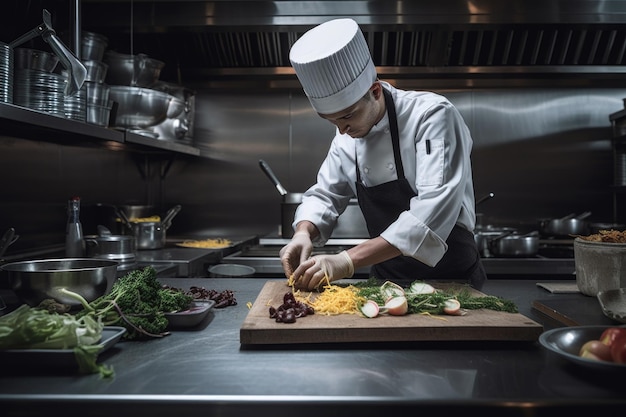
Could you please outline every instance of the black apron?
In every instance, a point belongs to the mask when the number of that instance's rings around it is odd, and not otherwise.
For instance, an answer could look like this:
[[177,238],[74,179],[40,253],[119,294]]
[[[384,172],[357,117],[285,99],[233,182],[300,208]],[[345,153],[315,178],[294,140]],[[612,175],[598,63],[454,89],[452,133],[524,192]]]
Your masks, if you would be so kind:
[[[443,281],[447,280],[456,282],[467,281],[476,289],[480,289],[486,279],[486,274],[474,238],[473,233],[455,224],[447,240],[448,250],[438,264],[434,268],[424,264],[413,258],[402,255],[372,266],[371,275],[382,281],[389,280],[395,282],[401,280],[434,280]],[[395,107],[391,93],[383,88],[385,102],[389,117],[392,143],[398,179],[370,187],[365,187],[362,183],[360,171],[355,157],[357,178],[356,185],[358,202],[365,218],[370,238],[378,237],[389,225],[395,221],[402,212],[409,209],[410,201],[416,194],[405,177],[400,152],[398,128]]]

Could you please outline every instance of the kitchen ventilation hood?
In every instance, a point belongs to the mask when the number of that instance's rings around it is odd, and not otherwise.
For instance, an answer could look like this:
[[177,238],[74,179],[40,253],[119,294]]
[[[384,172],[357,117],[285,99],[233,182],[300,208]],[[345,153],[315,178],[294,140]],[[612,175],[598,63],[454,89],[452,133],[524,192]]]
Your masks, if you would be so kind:
[[329,19],[348,16],[354,18],[363,29],[381,78],[421,80],[436,79],[461,80],[465,83],[484,80],[524,79],[576,80],[622,82],[626,68],[626,2],[590,0],[521,0],[357,1],[141,1],[82,0],[82,30],[102,33],[110,38],[110,47],[124,52],[145,53],[167,62],[164,74],[191,82],[215,83],[224,80],[266,79],[274,82],[297,83],[288,58],[289,48],[301,34],[313,26]]

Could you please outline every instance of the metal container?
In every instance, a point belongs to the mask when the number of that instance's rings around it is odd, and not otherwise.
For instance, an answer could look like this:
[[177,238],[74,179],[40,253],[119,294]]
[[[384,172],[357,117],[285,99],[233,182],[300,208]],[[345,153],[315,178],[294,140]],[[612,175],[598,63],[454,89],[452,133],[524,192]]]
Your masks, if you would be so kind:
[[112,85],[142,87],[149,87],[156,83],[160,77],[160,73],[165,64],[161,61],[151,58],[144,54],[131,55],[118,53],[113,51],[107,51],[104,55],[103,60],[109,67],[106,79],[107,83]]
[[[283,198],[281,205],[281,235],[284,239],[292,237],[294,233],[292,224],[296,210],[302,201],[303,193],[288,193],[282,185],[269,166],[264,160],[259,160],[259,164],[261,168],[278,190]],[[366,223],[357,199],[351,199],[345,210],[339,217],[332,234],[332,238],[369,238],[369,234]]]
[[85,242],[86,253],[88,257],[93,258],[112,260],[120,263],[120,265],[125,264],[134,263],[136,259],[136,237],[127,235],[89,235],[82,238]]
[[108,38],[103,35],[87,31],[83,31],[81,41],[81,58],[87,60],[100,61],[104,60],[103,59],[106,48],[108,45]]
[[132,231],[137,243],[137,249],[142,250],[146,250],[159,249],[164,247],[166,242],[166,230],[161,222],[132,222]]
[[110,98],[118,104],[115,119],[113,123],[115,127],[130,128],[146,128],[160,123],[166,119],[170,109],[170,103],[174,97],[165,93],[145,88],[134,87],[115,85],[110,85]]
[[87,123],[104,127],[108,127],[110,121],[111,105],[104,106],[91,103],[87,103],[86,108],[86,121]]
[[558,237],[562,237],[574,235],[585,235],[589,233],[589,223],[585,220],[592,212],[586,212],[577,216],[571,214],[562,218],[545,220],[540,221],[539,225],[541,234],[547,236]]
[[474,239],[478,248],[479,252],[482,257],[491,257],[490,243],[492,240],[508,235],[515,233],[517,231],[515,228],[507,227],[499,227],[492,225],[487,225],[485,226],[477,227],[474,233]]
[[209,276],[212,277],[231,278],[252,277],[256,272],[255,268],[246,265],[232,264],[218,264],[212,266],[208,268]]
[[135,237],[138,250],[146,250],[159,249],[164,247],[166,242],[166,231],[171,226],[171,222],[181,209],[181,205],[176,205],[169,210],[161,221],[131,221],[126,213],[120,209],[119,212],[122,218],[122,222],[127,226],[127,229],[131,229],[131,233]]
[[92,60],[83,60],[82,62],[86,69],[87,73],[85,81],[90,82],[103,84],[105,80],[108,69],[108,65],[104,62]]
[[498,257],[512,257],[516,258],[521,257],[532,257],[538,254],[539,246],[539,237],[537,232],[524,235],[516,235],[514,234],[498,237],[489,242],[490,249],[493,254]]
[[15,262],[0,266],[0,270],[8,281],[10,287],[22,301],[31,306],[35,306],[45,299],[51,298],[61,303],[76,307],[81,304],[74,299],[60,293],[60,288],[65,288],[81,295],[89,302],[109,292],[117,277],[117,270],[118,262],[106,260],[75,258],[63,258],[59,259],[51,259]]
[[601,291],[622,288],[626,288],[626,244],[620,243],[596,242],[588,241],[578,237],[574,239],[574,255],[577,287],[583,294],[595,297]]

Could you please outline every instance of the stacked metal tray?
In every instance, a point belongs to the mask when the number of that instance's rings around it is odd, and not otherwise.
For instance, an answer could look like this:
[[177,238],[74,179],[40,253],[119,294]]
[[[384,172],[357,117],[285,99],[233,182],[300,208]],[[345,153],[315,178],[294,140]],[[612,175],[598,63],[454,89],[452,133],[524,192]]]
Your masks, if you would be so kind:
[[13,51],[10,45],[0,42],[0,102],[11,103],[13,102],[13,82],[12,84],[14,67]]
[[65,77],[59,74],[27,69],[16,69],[15,74],[14,103],[21,106],[62,117],[66,117],[65,110],[64,90],[66,81]]

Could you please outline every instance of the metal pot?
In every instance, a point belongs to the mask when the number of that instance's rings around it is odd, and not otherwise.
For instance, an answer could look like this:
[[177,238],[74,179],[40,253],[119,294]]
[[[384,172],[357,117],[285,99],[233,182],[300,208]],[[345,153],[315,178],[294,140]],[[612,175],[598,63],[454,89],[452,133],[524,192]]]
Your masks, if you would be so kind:
[[477,246],[480,253],[482,257],[487,257],[491,256],[490,248],[489,245],[491,240],[508,235],[512,234],[516,232],[516,228],[506,227],[498,227],[491,225],[486,226],[477,228],[474,233],[474,238]]
[[61,303],[76,307],[81,304],[74,299],[58,292],[62,288],[66,288],[81,295],[89,302],[109,292],[117,277],[117,262],[108,260],[73,258],[62,258],[60,259],[51,259],[15,262],[0,266],[0,270],[5,274],[11,288],[21,300],[31,306],[35,306],[45,299],[52,298]]
[[105,259],[117,261],[122,265],[134,263],[136,259],[136,240],[135,236],[125,235],[112,235],[109,230],[101,226],[98,227],[99,235],[89,235],[84,237],[86,251],[86,255],[91,258]]
[[[259,164],[261,168],[275,186],[283,198],[281,205],[281,236],[284,238],[290,238],[294,235],[292,224],[296,210],[302,201],[303,193],[290,193],[284,188],[267,163],[263,160],[259,160]],[[357,199],[351,199],[349,204],[339,218],[332,234],[332,238],[368,238],[369,234],[366,223],[359,205]]]
[[589,234],[596,234],[603,230],[613,230],[622,231],[626,230],[626,224],[622,223],[599,222],[589,223]]
[[565,237],[573,235],[585,235],[589,233],[589,224],[585,219],[591,215],[591,212],[585,212],[577,216],[573,213],[561,218],[545,220],[540,221],[540,231],[542,235],[556,237]]
[[139,222],[131,222],[126,214],[122,209],[118,209],[118,213],[123,222],[135,238],[138,250],[146,250],[159,249],[164,247],[166,242],[166,231],[171,225],[171,221],[181,209],[181,205],[177,205],[169,209],[162,221],[154,222],[155,221]]
[[504,235],[494,239],[489,242],[490,251],[497,257],[532,257],[537,254],[539,247],[539,235],[537,231],[534,231],[525,235],[515,235],[517,234]]

